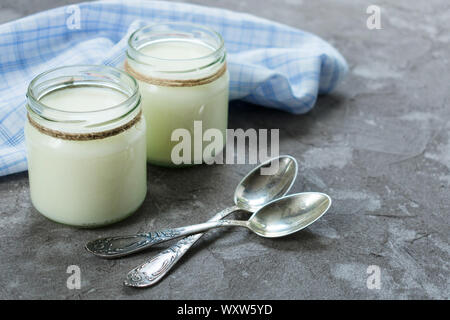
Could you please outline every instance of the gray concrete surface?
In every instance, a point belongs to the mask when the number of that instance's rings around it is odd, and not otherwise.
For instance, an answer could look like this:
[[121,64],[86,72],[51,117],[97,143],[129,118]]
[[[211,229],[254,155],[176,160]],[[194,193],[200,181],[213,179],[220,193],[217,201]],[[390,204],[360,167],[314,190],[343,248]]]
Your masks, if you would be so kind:
[[[196,2],[248,12],[313,32],[334,44],[348,60],[351,74],[333,95],[321,97],[313,111],[303,116],[296,116],[239,102],[231,103],[229,127],[234,128],[280,128],[280,152],[294,155],[300,162],[300,176],[292,191],[316,190],[329,193],[334,200],[332,210],[321,220],[303,232],[278,240],[261,239],[243,229],[213,230],[192,250],[163,282],[148,290],[136,290],[122,286],[123,277],[128,270],[156,253],[157,249],[121,260],[107,261],[93,258],[82,247],[86,240],[106,235],[128,233],[204,221],[217,211],[231,204],[234,186],[251,167],[250,165],[206,166],[177,170],[148,167],[149,193],[144,205],[134,216],[119,224],[98,230],[78,230],[49,222],[35,211],[29,200],[27,173],[0,178],[0,299],[46,298],[67,299],[202,299],[206,298],[253,299],[445,299],[449,299],[450,123],[449,89],[450,3],[446,0],[412,2],[407,0],[387,1],[322,0],[318,1],[279,0],[215,1],[201,0]],[[0,7],[0,23],[72,1],[38,1],[2,0]],[[366,9],[371,3],[382,7],[382,30],[368,30]],[[78,265],[81,269],[81,290],[68,290],[66,285],[68,265]],[[379,266],[381,271],[381,289],[367,289],[367,268],[371,265]]]

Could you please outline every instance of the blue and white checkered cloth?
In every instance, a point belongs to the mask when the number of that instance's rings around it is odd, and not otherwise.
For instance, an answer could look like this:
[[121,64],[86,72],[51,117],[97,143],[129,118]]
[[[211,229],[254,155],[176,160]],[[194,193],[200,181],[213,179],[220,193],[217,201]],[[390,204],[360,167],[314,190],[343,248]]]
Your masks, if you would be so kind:
[[313,107],[318,94],[327,93],[334,89],[348,69],[345,60],[331,45],[314,35],[291,27],[246,14],[188,4],[153,1],[101,1],[63,7],[29,16],[0,26],[0,176],[22,171],[27,169],[23,129],[26,117],[26,89],[33,77],[46,70],[63,65],[80,64],[98,64],[117,65],[123,61],[129,34],[143,24],[172,21],[187,21],[212,27],[223,36],[228,54],[228,66],[230,73],[230,99],[240,99],[260,105],[271,107],[298,114],[307,112]]

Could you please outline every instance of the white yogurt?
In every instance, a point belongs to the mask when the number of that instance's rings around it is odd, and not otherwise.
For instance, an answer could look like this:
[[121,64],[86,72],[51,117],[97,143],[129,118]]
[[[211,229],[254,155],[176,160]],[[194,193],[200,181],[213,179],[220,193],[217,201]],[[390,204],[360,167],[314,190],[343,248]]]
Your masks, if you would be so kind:
[[108,108],[109,108],[124,102],[128,97],[122,92],[110,88],[91,86],[80,86],[76,87],[71,87],[61,90],[56,90],[42,97],[39,101],[48,107],[63,111],[74,112],[85,112],[102,110]]
[[[122,219],[134,212],[144,200],[146,193],[146,145],[145,122],[143,117],[138,122],[122,132],[101,139],[76,141],[53,136],[43,132],[27,121],[25,131],[28,154],[29,178],[32,203],[39,212],[52,220],[69,225],[88,227],[108,224]],[[50,109],[44,108],[42,115],[51,114],[52,110],[65,111],[70,115],[82,112],[88,114],[98,112],[98,121],[108,113],[107,109],[124,103],[129,97],[124,93],[111,88],[96,86],[72,86],[51,92],[38,99],[39,103]],[[56,123],[49,129],[65,132],[67,128],[64,122]],[[33,119],[44,128],[49,124],[35,114]],[[89,131],[102,132],[99,127],[93,128],[78,128],[85,134]],[[123,123],[133,120],[140,110],[138,106],[131,115]],[[114,121],[109,121],[107,127],[109,129],[114,128]],[[73,133],[77,131],[76,126],[67,130]],[[28,110],[33,116],[33,111]]]
[[[144,28],[131,36],[127,62],[132,75],[138,74],[137,78],[142,98],[142,107],[147,123],[147,158],[150,163],[169,166],[174,165],[171,159],[171,151],[178,141],[171,141],[172,132],[176,129],[183,128],[188,130],[194,138],[194,121],[202,121],[202,127],[203,131],[213,128],[219,129],[225,138],[228,119],[228,111],[229,77],[228,72],[224,72],[221,76],[208,83],[190,86],[175,86],[147,81],[140,76],[156,79],[190,81],[212,76],[223,68],[225,63],[225,52],[223,48],[219,50],[205,41],[189,38],[191,32],[178,23],[161,29],[167,31],[167,35],[160,35],[157,30],[151,29],[156,27]],[[133,45],[133,39],[140,39],[139,44]],[[193,162],[194,157],[191,149],[191,158]],[[186,33],[186,38],[178,36]],[[149,37],[149,41],[144,42],[145,37]],[[172,34],[166,30],[173,30]],[[157,40],[150,40],[156,36]]]

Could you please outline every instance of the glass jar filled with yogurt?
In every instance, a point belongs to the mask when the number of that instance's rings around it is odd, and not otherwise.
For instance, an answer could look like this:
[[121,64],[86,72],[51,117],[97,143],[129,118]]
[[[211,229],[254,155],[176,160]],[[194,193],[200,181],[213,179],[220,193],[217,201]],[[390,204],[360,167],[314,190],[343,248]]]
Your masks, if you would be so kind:
[[146,164],[146,124],[140,106],[140,95],[136,81],[126,73],[115,68],[103,66],[67,66],[44,72],[38,76],[30,83],[27,94],[27,121],[25,127],[25,134],[28,157],[28,165],[31,199],[34,206],[41,214],[54,221],[70,225],[84,227],[94,227],[108,224],[121,220],[136,211],[143,201],[147,193]]
[[[184,159],[191,159],[191,163],[182,162],[189,164],[212,160],[203,158],[198,161],[198,152],[194,153],[195,144],[194,139],[200,142],[201,153],[208,143],[203,141],[203,136],[197,137],[209,129],[214,129],[222,134],[221,150],[225,143],[228,114],[229,75],[226,66],[226,53],[222,37],[211,29],[197,25],[182,23],[166,23],[144,27],[134,32],[129,38],[125,70],[138,80],[142,99],[142,107],[147,123],[147,158],[150,163],[168,166],[176,164],[171,157],[173,147],[181,141],[177,138],[173,139],[172,134],[176,129],[187,130],[191,139],[191,155]],[[194,130],[194,122],[201,127],[201,132]]]

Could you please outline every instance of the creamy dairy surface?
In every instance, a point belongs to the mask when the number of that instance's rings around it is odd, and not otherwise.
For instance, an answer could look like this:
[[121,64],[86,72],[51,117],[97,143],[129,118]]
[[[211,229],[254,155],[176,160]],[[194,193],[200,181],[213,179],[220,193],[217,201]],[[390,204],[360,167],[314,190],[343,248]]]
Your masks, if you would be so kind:
[[200,43],[191,41],[172,40],[170,41],[161,41],[152,43],[141,48],[138,50],[142,53],[159,59],[194,59],[204,57],[211,54],[213,51],[212,49]]
[[[227,72],[212,82],[202,85],[187,87],[176,87],[155,85],[138,80],[142,99],[142,107],[147,123],[147,156],[149,162],[161,165],[173,165],[171,158],[171,149],[179,142],[171,142],[172,131],[179,128],[184,128],[190,131],[193,139],[194,121],[202,121],[203,132],[211,128],[218,128],[226,138],[226,132],[228,117],[228,90],[229,76]],[[158,68],[166,70],[172,63],[169,59],[194,59],[182,61],[183,69],[194,69],[205,65],[205,61],[213,62],[214,56],[198,60],[194,58],[200,58],[212,53],[212,49],[196,42],[182,41],[164,41],[148,45],[140,49],[141,53],[162,59],[154,61]],[[149,77],[161,78],[161,74],[155,74],[144,65],[136,62],[130,62],[131,67],[137,72]],[[179,76],[191,79],[201,78],[212,74],[204,74],[204,70],[197,70]],[[174,79],[176,75],[171,74],[169,78]],[[178,68],[181,63],[177,61]],[[217,68],[211,72],[216,72]]]
[[117,90],[105,87],[87,86],[76,86],[54,91],[44,96],[40,100],[40,102],[49,107],[63,111],[82,112],[100,110],[115,106],[125,101],[128,97],[123,93]]
[[[25,128],[28,158],[31,199],[36,209],[48,218],[61,223],[77,226],[90,227],[108,224],[122,219],[135,211],[144,200],[146,193],[146,147],[145,120],[143,117],[138,123],[125,131],[103,139],[83,141],[65,140],[44,134],[27,122]],[[118,104],[126,100],[127,96],[116,90],[99,87],[74,87],[55,91],[43,97],[40,101],[46,105],[56,109],[70,111],[88,111],[104,109]]]

